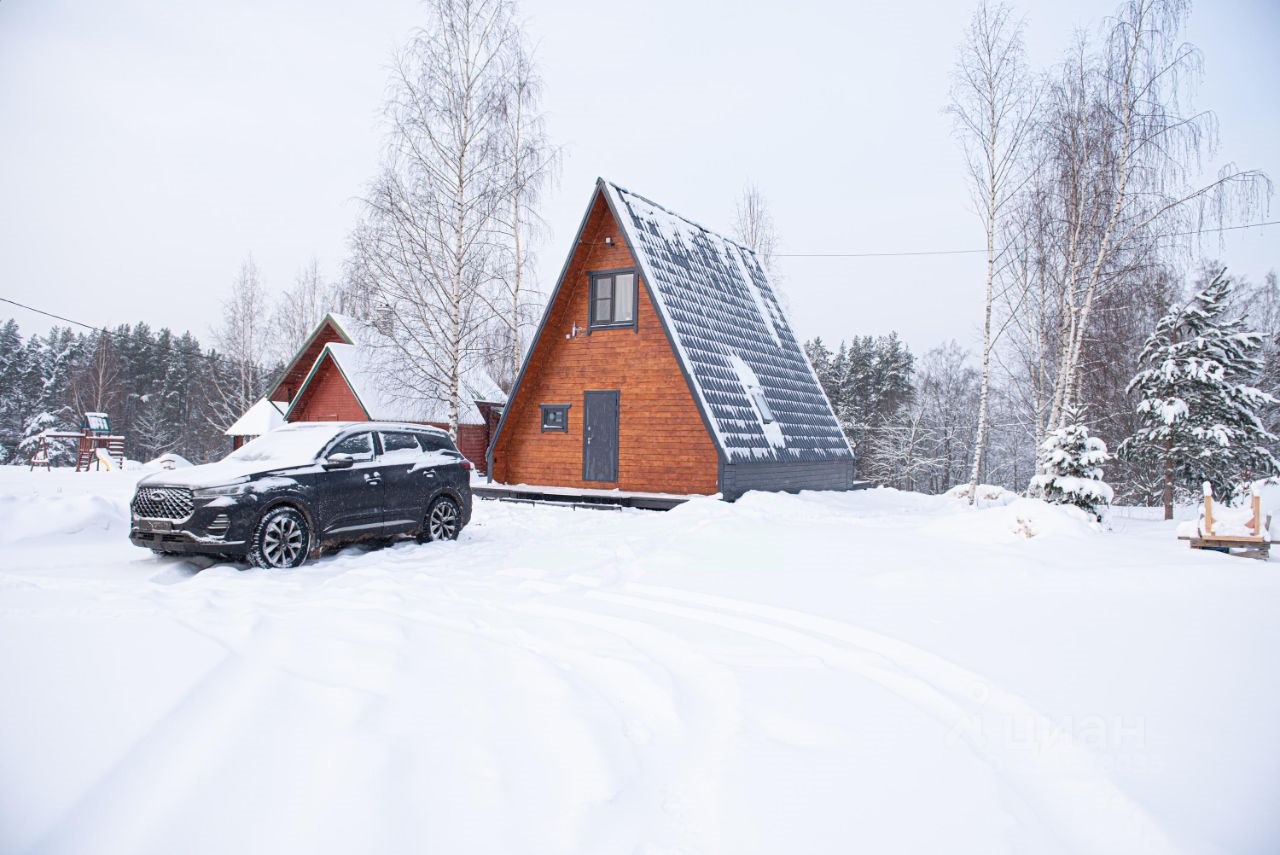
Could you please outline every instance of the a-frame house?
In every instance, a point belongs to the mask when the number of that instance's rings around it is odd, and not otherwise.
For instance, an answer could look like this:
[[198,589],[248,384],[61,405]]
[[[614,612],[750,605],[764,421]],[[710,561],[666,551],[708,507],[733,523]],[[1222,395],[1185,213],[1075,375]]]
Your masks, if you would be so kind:
[[[284,422],[313,421],[397,421],[447,427],[447,407],[442,400],[415,397],[402,390],[395,394],[397,368],[388,357],[385,337],[367,322],[332,312],[323,318],[269,391],[267,398],[283,415]],[[490,441],[506,396],[481,366],[472,366],[465,372],[460,385],[458,448],[483,470]]]
[[846,489],[852,486],[853,453],[758,259],[751,250],[601,178],[597,185],[489,449],[491,477],[500,483],[674,494],[720,494],[732,500],[748,490]]

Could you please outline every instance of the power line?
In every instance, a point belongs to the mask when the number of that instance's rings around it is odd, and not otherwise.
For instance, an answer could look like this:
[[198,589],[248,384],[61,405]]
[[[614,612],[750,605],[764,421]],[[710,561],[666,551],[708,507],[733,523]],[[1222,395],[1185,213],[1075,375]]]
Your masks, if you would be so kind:
[[27,305],[5,297],[0,297],[0,302],[8,303],[38,314],[108,335],[115,335],[111,331],[78,321]]
[[[864,258],[897,257],[939,256],[986,253],[986,249],[939,249],[935,250],[882,251],[815,253],[774,253],[772,257],[781,258]],[[1210,234],[1243,229],[1280,225],[1280,220],[1255,223],[1152,236],[1157,239],[1162,239]],[[596,241],[578,240],[579,245],[614,247],[627,245],[623,241]]]
[[886,252],[830,253],[773,253],[774,257],[783,258],[851,258],[884,257],[933,256],[971,254],[986,253],[985,249],[962,249],[960,250],[929,250]]
[[[7,303],[37,314],[57,320],[114,338],[118,336],[123,340],[127,338],[128,334],[118,331],[113,331],[28,305],[6,297],[0,296],[0,302]],[[236,364],[228,357],[223,356],[214,351],[206,352],[202,349],[194,352],[179,350],[174,342],[164,349],[169,352],[175,352],[183,356],[196,357],[208,361],[218,367],[235,368]]]
[[[847,258],[934,256],[985,253],[985,249],[957,249],[955,250],[924,250],[842,253],[774,253],[775,257],[798,258]],[[113,331],[31,306],[9,298],[0,296],[0,301],[44,316],[106,335],[113,336],[121,334]],[[1279,220],[1161,235],[1155,235],[1158,239],[1201,235],[1245,229],[1280,225]],[[615,246],[613,242],[579,241],[579,244]],[[201,354],[205,358],[217,359],[224,358],[215,355]]]
[[[774,257],[785,258],[855,258],[878,257],[898,257],[976,254],[985,253],[985,249],[959,249],[957,250],[925,250],[890,252],[817,253],[775,253]],[[1225,227],[1154,236],[1158,238],[1170,238],[1192,236],[1244,229],[1270,226],[1280,224],[1280,220]]]

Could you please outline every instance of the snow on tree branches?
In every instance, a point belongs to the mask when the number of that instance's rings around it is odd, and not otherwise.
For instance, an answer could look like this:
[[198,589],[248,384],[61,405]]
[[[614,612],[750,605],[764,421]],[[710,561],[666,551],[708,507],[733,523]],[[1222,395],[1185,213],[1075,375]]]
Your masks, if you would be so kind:
[[1099,438],[1091,437],[1088,428],[1081,422],[1079,410],[1069,409],[1066,414],[1068,423],[1063,427],[1051,431],[1040,446],[1036,475],[1031,479],[1029,494],[1052,503],[1074,505],[1101,519],[1100,509],[1110,504],[1113,497],[1112,488],[1104,482],[1102,466],[1109,458],[1105,443]]
[[1145,345],[1140,358],[1141,369],[1127,388],[1139,396],[1137,411],[1143,423],[1134,436],[1125,441],[1124,452],[1136,458],[1154,458],[1164,462],[1166,517],[1171,509],[1174,487],[1194,492],[1202,482],[1209,482],[1217,495],[1229,496],[1235,482],[1280,471],[1266,443],[1275,438],[1261,422],[1262,409],[1278,400],[1250,384],[1261,368],[1261,335],[1246,330],[1244,320],[1228,315],[1232,296],[1232,283],[1221,271],[1185,305],[1173,307],[1160,321]]

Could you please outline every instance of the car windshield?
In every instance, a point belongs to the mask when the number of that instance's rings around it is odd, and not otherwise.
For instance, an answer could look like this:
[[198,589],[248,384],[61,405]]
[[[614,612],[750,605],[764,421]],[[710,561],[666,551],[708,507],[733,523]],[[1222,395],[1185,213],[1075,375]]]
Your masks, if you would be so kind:
[[229,461],[268,463],[283,465],[300,465],[314,460],[322,449],[343,427],[337,425],[309,424],[283,427],[254,439],[224,458]]

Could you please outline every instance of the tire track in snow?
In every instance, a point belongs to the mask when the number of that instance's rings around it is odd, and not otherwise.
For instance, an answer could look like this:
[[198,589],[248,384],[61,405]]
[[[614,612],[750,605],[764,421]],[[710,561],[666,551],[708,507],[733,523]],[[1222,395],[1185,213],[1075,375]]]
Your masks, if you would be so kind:
[[[513,753],[497,751],[509,731],[501,729],[497,742],[466,740],[473,762],[494,770],[495,787],[469,786],[470,796],[454,795],[473,809],[487,802],[495,820],[489,833],[518,835],[537,827],[541,837],[554,836],[546,822],[521,823],[530,806],[498,798],[503,781],[528,780],[521,763],[528,754],[569,751],[563,767],[531,802],[569,811],[555,826],[564,851],[634,851],[638,841],[673,842],[701,851],[715,851],[704,843],[720,821],[704,808],[706,783],[717,761],[679,776],[680,786],[662,789],[673,760],[653,771],[654,753],[698,755],[698,745],[713,744],[714,727],[671,736],[659,708],[671,688],[651,679],[654,670],[671,674],[682,695],[697,696],[699,683],[722,684],[703,673],[676,680],[691,653],[664,654],[653,627],[616,618],[607,628],[571,610],[525,607],[530,589],[522,586],[515,601],[493,595],[513,593],[481,581],[461,587],[441,579],[418,579],[424,590],[407,590],[370,577],[355,588],[318,590],[302,603],[290,589],[259,596],[254,610],[243,610],[220,589],[163,593],[171,618],[230,651],[224,672],[195,687],[179,711],[193,703],[210,717],[188,716],[182,732],[209,733],[237,754],[255,737],[230,727],[227,695],[248,692],[265,708],[292,705],[277,693],[241,686],[235,662],[325,689],[366,693],[375,728],[389,716],[404,721],[408,711],[383,708],[394,701],[392,682],[415,677],[407,638],[390,630],[427,629],[457,636],[463,644],[505,649],[494,663],[511,666],[525,716],[543,723],[524,734],[539,741],[540,747]],[[76,842],[99,836],[112,844],[108,851],[149,851],[141,842],[162,839],[199,787],[180,800],[162,800],[147,810],[149,817],[105,815],[96,792],[129,791],[133,778],[161,780],[182,789],[189,777],[210,775],[181,751],[168,761],[172,714],[81,799],[70,825],[85,828],[72,837]],[[291,794],[288,811],[266,829],[288,844],[307,815],[325,813],[324,785],[336,776],[329,769]],[[639,669],[600,653],[598,642],[559,638],[520,617],[550,620],[550,628],[572,621],[626,640],[648,669]],[[394,828],[422,826],[400,794],[383,791],[383,813],[395,817]],[[392,779],[415,780],[415,744],[406,744],[398,757],[384,761]],[[352,644],[369,647],[357,674],[341,649]],[[465,757],[432,755],[435,779],[448,768]],[[399,664],[376,667],[369,657],[384,649]],[[476,696],[469,701],[476,710],[489,708],[495,698]],[[611,707],[615,717],[586,714],[586,709]],[[709,705],[691,697],[688,704],[699,711]],[[655,748],[650,730],[668,738]],[[614,798],[599,783],[612,778]],[[684,644],[674,636],[665,636],[669,647]],[[319,623],[331,617],[327,632],[319,634]],[[441,830],[423,828],[427,840]],[[522,845],[539,849],[532,839]]]
[[[285,752],[310,761],[308,772],[290,776],[290,791],[274,805],[275,822],[253,825],[253,847],[268,851],[313,851],[334,845],[333,826],[313,821],[334,804],[362,797],[343,784],[369,764],[351,744],[324,743],[323,736],[348,729],[376,697],[372,688],[326,681],[292,667],[300,649],[315,635],[288,633],[272,616],[259,621],[242,637],[234,641],[170,615],[189,629],[224,646],[229,653],[174,703],[149,732],[130,747],[116,764],[89,787],[30,850],[43,853],[129,853],[175,851],[172,846],[193,828],[204,828],[209,810],[249,816],[276,793],[261,791],[273,784],[272,756]],[[207,840],[192,840],[188,851],[219,851],[223,846]],[[279,710],[306,710],[301,718],[285,721],[272,715]],[[211,828],[207,829],[222,839],[239,831]],[[238,839],[236,849],[251,841]],[[358,850],[358,837],[349,842]]]
[[[548,780],[572,782],[559,798],[574,815],[557,824],[561,843],[579,837],[581,845],[569,845],[560,851],[719,851],[722,822],[720,803],[725,758],[732,752],[740,715],[736,682],[730,670],[702,655],[681,638],[640,621],[526,599],[526,595],[582,593],[553,583],[521,584],[517,600],[495,600],[493,584],[479,582],[466,586],[466,595],[450,582],[443,600],[440,580],[429,580],[430,595],[392,603],[366,585],[359,594],[344,593],[340,603],[409,625],[446,631],[535,659],[523,667],[526,684],[518,697],[550,707],[524,710],[544,724],[528,730],[550,750],[576,746],[561,773]],[[645,665],[602,652],[598,643],[555,637],[517,617],[549,621],[552,628],[570,623],[617,638]],[[631,745],[631,753],[620,761],[616,746],[620,738]],[[606,719],[583,711],[603,704],[609,708]],[[611,779],[612,794],[599,790],[605,776]],[[503,824],[519,821],[515,804]],[[493,755],[493,763],[504,767],[511,757]],[[654,679],[655,668],[668,679]],[[583,799],[593,809],[582,813]]]
[[[247,667],[233,653],[208,672],[159,722],[158,726],[125,753],[120,762],[90,787],[65,814],[51,825],[51,832],[31,849],[43,853],[81,852],[124,853],[152,851],[145,841],[163,818],[176,811],[189,800],[186,786],[203,775],[217,758],[213,746],[222,744],[230,726],[250,718],[249,698],[259,698],[264,687],[262,670]],[[129,801],[122,807],[121,798]]]
[[[637,744],[638,760],[649,780],[633,783],[619,797],[641,802],[646,811],[615,812],[614,817],[632,826],[633,844],[627,849],[636,852],[717,852],[722,850],[724,774],[736,747],[741,718],[739,689],[731,671],[700,653],[680,637],[645,622],[566,606],[528,603],[511,607],[517,613],[575,623],[616,637],[665,672],[670,681],[677,719],[673,729],[667,715],[655,715],[653,698],[636,698],[636,687],[611,679],[609,689],[630,738]],[[644,726],[657,733],[637,732],[636,713],[642,710],[646,715]],[[598,829],[613,844],[620,843],[616,829]],[[604,851],[600,845],[586,847],[581,851]],[[648,790],[639,790],[638,783],[648,784]],[[596,690],[605,690],[597,678]],[[667,765],[678,770],[674,777]]]
[[[984,677],[925,650],[864,628],[800,611],[656,585],[629,582],[620,594],[596,589],[587,594],[590,598],[710,625],[774,643],[879,684],[936,718],[969,746],[1068,846],[1069,851],[1126,855],[1174,853],[1179,851],[1160,825],[1111,781],[1095,756],[1024,699],[996,685]],[[1034,736],[1026,741],[1007,738],[1023,732]]]

